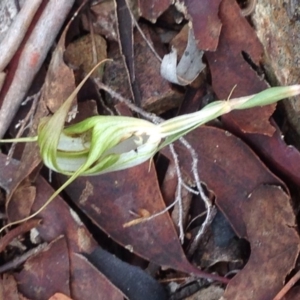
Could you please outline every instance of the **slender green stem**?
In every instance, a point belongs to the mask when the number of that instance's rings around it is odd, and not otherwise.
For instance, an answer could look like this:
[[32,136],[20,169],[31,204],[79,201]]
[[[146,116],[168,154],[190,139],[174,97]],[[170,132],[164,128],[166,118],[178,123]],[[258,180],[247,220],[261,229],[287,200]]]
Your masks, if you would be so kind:
[[24,143],[29,142],[37,142],[38,140],[38,136],[33,136],[35,137],[25,137],[13,139],[0,139],[0,143],[11,143],[20,142]]

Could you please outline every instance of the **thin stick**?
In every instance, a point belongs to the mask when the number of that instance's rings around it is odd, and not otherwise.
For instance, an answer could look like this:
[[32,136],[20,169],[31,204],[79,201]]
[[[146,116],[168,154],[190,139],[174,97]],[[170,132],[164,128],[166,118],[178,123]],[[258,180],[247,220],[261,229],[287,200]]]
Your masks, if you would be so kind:
[[1,274],[10,270],[12,270],[18,267],[23,263],[29,259],[27,258],[29,258],[44,250],[47,246],[48,244],[46,243],[44,243],[26,252],[20,256],[15,258],[15,259],[1,266],[0,267],[0,274]]
[[139,25],[132,12],[129,3],[128,5],[128,0],[125,0],[125,2],[131,17],[134,23],[142,37],[145,41],[148,46],[158,60],[161,62],[162,60],[160,56],[158,54],[149,40],[148,40],[143,31]]
[[11,83],[3,101],[0,111],[0,138],[4,138],[3,137],[17,111],[29,88],[35,76],[39,70],[65,20],[74,3],[74,0],[56,1],[58,0],[48,0],[46,6],[24,46],[20,55],[17,68],[15,72]]
[[[33,99],[32,105],[29,111],[26,116],[19,124],[21,123],[21,126],[15,138],[16,139],[20,138],[23,133],[27,127],[31,125],[32,119],[32,117],[36,109],[38,102],[39,96],[40,98],[41,91],[30,97],[27,97]],[[17,142],[14,142],[11,146],[11,147],[7,156],[7,159],[6,164],[7,166],[10,162],[16,146]],[[28,102],[28,99],[26,99],[25,102]]]
[[164,120],[163,119],[154,114],[146,112],[146,111],[136,106],[129,100],[125,98],[116,92],[106,85],[102,83],[99,79],[95,78],[94,81],[98,87],[98,88],[103,90],[110,94],[113,98],[117,99],[119,102],[123,103],[133,111],[139,114],[145,118],[152,121],[153,123],[157,124],[162,122]]
[[97,46],[96,45],[95,38],[94,27],[91,20],[91,14],[89,8],[87,11],[87,16],[89,29],[91,33],[92,49],[92,57],[93,65],[97,64],[98,60]]
[[18,49],[35,15],[43,0],[32,0],[30,1],[25,1],[25,2],[9,29],[8,29],[4,38],[0,44],[0,54],[1,52],[0,61],[0,72],[2,72],[9,63],[14,55]]
[[182,138],[179,138],[180,142],[188,149],[192,157],[192,172],[195,180],[196,186],[199,192],[201,197],[205,204],[207,211],[206,217],[205,220],[200,228],[190,247],[188,253],[190,257],[194,253],[198,246],[204,234],[216,215],[217,210],[216,209],[213,205],[211,201],[206,195],[202,187],[198,172],[198,156],[195,150],[186,139]]
[[186,229],[188,229],[192,224],[194,222],[198,219],[204,216],[205,214],[206,216],[207,211],[205,211],[201,213],[195,217],[191,220],[190,221],[187,226]]
[[188,251],[188,256],[190,257],[192,256],[199,245],[200,242],[203,236],[212,222],[217,212],[217,210],[215,206],[211,206],[207,211],[207,215],[205,220],[202,224],[196,236],[191,244],[191,245]]
[[11,241],[18,236],[25,233],[29,231],[40,224],[42,220],[38,219],[32,219],[9,231],[5,236],[0,239],[0,253],[4,250]]
[[135,219],[124,224],[123,225],[124,228],[128,227],[141,223],[152,220],[153,219],[165,213],[166,213],[177,203],[178,199],[174,199],[176,200],[174,201],[169,205],[162,210],[157,213],[154,214],[148,217],[143,217],[136,219]]
[[296,283],[300,278],[300,269],[286,284],[280,291],[273,299],[274,300],[281,300],[287,293]]
[[178,220],[179,234],[179,239],[182,244],[183,244],[184,240],[183,218],[183,214],[182,195],[182,183],[183,181],[181,171],[179,165],[179,161],[178,156],[174,148],[174,146],[172,143],[169,147],[171,151],[174,160],[178,181],[176,191],[176,197],[174,202],[177,203],[178,203],[178,208],[179,216]]

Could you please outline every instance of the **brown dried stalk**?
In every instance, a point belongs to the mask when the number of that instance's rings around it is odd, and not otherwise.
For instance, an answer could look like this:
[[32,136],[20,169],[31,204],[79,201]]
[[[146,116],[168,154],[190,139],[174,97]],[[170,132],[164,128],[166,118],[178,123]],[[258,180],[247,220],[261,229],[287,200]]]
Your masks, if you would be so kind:
[[35,76],[39,70],[50,48],[53,44],[55,39],[74,3],[74,0],[67,0],[61,1],[53,0],[49,0],[43,11],[32,32],[25,44],[20,55],[18,65],[13,76],[12,81],[4,98],[2,106],[0,110],[0,138],[3,137],[27,92]]

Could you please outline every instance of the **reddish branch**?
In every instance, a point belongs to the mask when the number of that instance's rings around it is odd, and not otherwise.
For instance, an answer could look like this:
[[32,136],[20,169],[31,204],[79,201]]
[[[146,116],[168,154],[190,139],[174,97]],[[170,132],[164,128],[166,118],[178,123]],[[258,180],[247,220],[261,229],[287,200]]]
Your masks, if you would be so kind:
[[33,219],[24,223],[8,232],[0,241],[0,253],[3,251],[12,240],[20,235],[25,233],[29,231],[40,224],[41,220],[39,219]]
[[[61,1],[53,0],[49,0],[23,48],[20,55],[17,67],[3,101],[0,111],[0,138],[2,138],[9,126],[28,90],[35,76],[39,70],[50,48],[53,44],[55,39],[74,3],[74,0],[67,0]],[[31,3],[33,1],[27,1]]]
[[274,298],[273,300],[279,300],[283,299],[283,298],[287,293],[297,282],[300,278],[300,271],[298,271],[287,283]]
[[30,25],[35,14],[43,0],[33,0],[29,1],[26,1],[17,16],[13,23],[7,31],[5,36],[0,45],[0,54],[1,52],[0,61],[0,72],[4,70],[4,69],[8,64],[18,49]]

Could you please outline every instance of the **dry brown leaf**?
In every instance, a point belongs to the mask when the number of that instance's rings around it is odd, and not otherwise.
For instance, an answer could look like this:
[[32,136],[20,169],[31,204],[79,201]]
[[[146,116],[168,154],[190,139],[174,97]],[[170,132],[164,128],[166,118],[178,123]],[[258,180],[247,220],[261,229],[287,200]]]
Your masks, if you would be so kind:
[[226,289],[223,299],[238,300],[259,300],[272,299],[280,290],[283,286],[286,277],[294,267],[300,248],[299,241],[299,237],[296,230],[295,218],[289,197],[279,186],[271,186],[265,185],[255,189],[243,203],[241,207],[242,213],[241,218],[245,221],[248,238],[251,246],[251,254],[248,262],[244,268],[231,280]]

